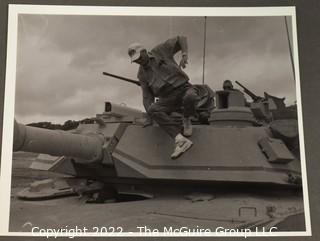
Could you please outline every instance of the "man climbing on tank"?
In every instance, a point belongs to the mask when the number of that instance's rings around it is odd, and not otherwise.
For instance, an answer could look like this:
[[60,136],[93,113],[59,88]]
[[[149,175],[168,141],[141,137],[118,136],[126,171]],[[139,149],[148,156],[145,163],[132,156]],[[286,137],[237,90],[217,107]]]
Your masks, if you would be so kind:
[[[189,82],[189,78],[183,70],[188,62],[188,47],[186,37],[181,36],[177,36],[166,41],[154,47],[151,51],[147,51],[145,47],[138,43],[134,43],[129,46],[128,53],[132,62],[139,64],[138,78],[140,82],[143,94],[143,104],[147,113],[153,120],[157,122],[162,129],[168,133],[171,137],[175,139],[175,149],[171,156],[172,159],[177,158],[189,149],[193,145],[192,141],[187,138],[192,135],[192,126],[190,118],[196,114],[196,105],[199,98],[196,90]],[[183,126],[169,114],[175,112],[181,112],[181,108],[183,111]],[[179,66],[174,59],[174,55],[181,50],[181,58]],[[160,99],[156,102],[154,101],[156,96]]]

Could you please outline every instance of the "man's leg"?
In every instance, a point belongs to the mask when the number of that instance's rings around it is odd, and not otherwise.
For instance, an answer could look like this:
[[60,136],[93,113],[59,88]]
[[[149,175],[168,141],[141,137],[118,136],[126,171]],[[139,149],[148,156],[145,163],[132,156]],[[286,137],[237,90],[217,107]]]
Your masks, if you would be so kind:
[[178,121],[168,115],[170,113],[177,110],[173,102],[172,104],[165,102],[167,103],[161,101],[154,103],[149,107],[148,111],[147,111],[151,118],[158,123],[161,128],[165,131],[173,138],[174,138],[180,133],[182,129],[181,125]]
[[190,140],[181,135],[182,128],[181,126],[181,122],[176,120],[168,115],[170,113],[177,110],[178,105],[176,105],[177,102],[160,101],[159,102],[152,104],[148,110],[148,114],[158,123],[160,127],[168,133],[171,137],[175,139],[175,147],[174,151],[171,156],[172,160],[177,158],[190,148],[194,144]]
[[183,97],[183,108],[184,112],[183,127],[183,132],[185,136],[191,136],[192,134],[192,129],[191,116],[195,116],[196,114],[196,106],[199,100],[199,96],[195,88],[191,87],[189,88],[188,88]]

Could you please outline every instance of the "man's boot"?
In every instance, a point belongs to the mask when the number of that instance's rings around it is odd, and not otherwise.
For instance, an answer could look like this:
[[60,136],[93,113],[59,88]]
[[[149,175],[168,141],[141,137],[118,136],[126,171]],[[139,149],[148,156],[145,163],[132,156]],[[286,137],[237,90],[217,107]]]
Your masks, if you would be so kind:
[[183,135],[189,137],[192,135],[192,127],[191,118],[189,117],[184,117],[183,120]]
[[175,138],[175,149],[172,155],[171,156],[172,159],[176,159],[177,158],[189,149],[193,145],[192,141],[191,141],[179,133]]

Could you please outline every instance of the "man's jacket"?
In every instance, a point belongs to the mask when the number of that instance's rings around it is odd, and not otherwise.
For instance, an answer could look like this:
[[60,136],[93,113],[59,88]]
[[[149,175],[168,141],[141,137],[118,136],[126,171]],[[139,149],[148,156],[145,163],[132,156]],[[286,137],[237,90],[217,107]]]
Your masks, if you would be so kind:
[[170,94],[172,90],[186,83],[189,79],[187,75],[182,70],[178,65],[174,59],[174,56],[178,51],[187,52],[187,45],[185,37],[178,36],[168,40],[163,43],[158,45],[149,52],[150,61],[147,67],[140,66],[138,73],[138,78],[140,82],[143,93],[143,102],[146,109],[147,110],[154,100],[154,97],[158,97],[163,98]]

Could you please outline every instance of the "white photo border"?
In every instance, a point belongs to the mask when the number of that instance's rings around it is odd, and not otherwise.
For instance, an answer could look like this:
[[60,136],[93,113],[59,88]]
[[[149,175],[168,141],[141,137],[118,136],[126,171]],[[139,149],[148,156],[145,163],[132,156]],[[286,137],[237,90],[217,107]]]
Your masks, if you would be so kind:
[[[0,187],[1,192],[0,199],[1,206],[0,235],[15,236],[40,236],[31,233],[21,232],[9,232],[10,201],[11,191],[12,155],[15,94],[17,50],[18,14],[41,14],[64,15],[101,15],[134,16],[202,16],[287,16],[292,17],[292,26],[293,46],[295,73],[299,131],[301,160],[301,168],[306,231],[293,232],[255,233],[247,234],[247,236],[257,236],[261,237],[268,236],[312,236],[309,203],[305,153],[301,95],[299,69],[298,48],[296,22],[296,14],[295,7],[122,7],[100,6],[74,6],[52,5],[28,5],[10,4],[9,9],[8,20],[7,63],[5,85],[5,91],[2,145]],[[121,236],[125,237],[136,236],[168,236],[167,234],[161,234],[153,235],[141,233],[132,233],[108,234],[106,233],[99,236]],[[212,233],[208,234],[200,234],[203,236],[210,236],[225,237],[226,234]],[[200,236],[199,234],[192,235],[183,233],[169,236]],[[242,237],[246,234],[241,233],[237,234],[227,235],[229,237]],[[86,233],[86,236],[95,236],[95,233]],[[70,237],[66,234],[60,233],[59,236]],[[53,236],[53,234],[48,233],[42,236]]]

